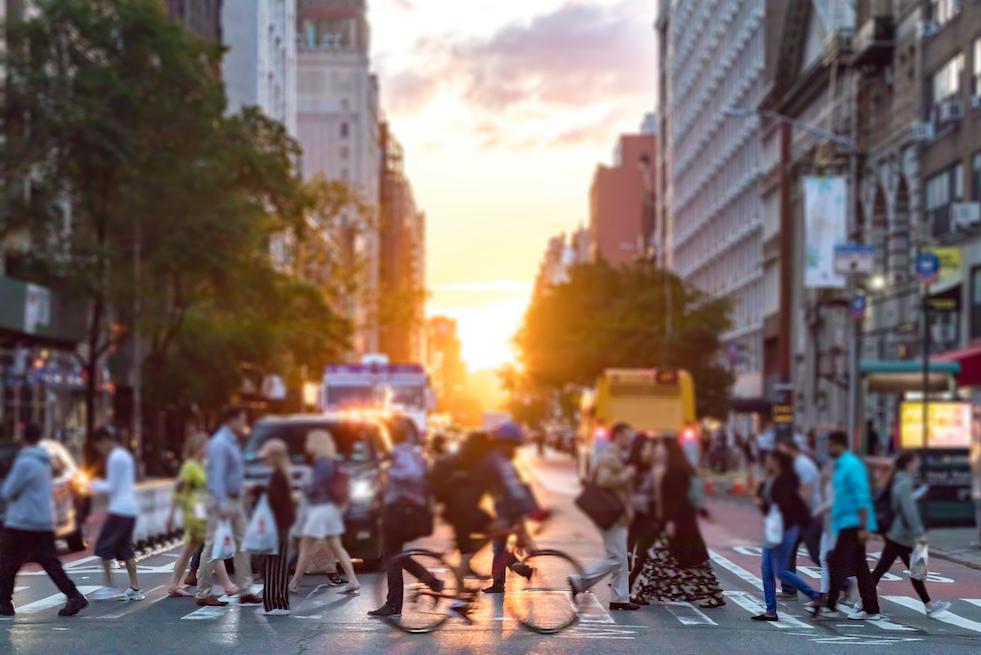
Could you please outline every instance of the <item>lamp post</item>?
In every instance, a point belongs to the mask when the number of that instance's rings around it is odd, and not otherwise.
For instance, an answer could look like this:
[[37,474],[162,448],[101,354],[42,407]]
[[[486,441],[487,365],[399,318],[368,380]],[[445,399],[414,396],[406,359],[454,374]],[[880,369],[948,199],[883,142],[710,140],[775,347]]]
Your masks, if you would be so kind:
[[[820,127],[771,110],[727,106],[722,108],[722,114],[728,117],[741,118],[756,116],[769,119],[781,125],[781,151],[780,171],[781,199],[780,222],[781,230],[780,253],[781,262],[780,323],[781,340],[780,353],[780,363],[781,389],[790,390],[790,309],[791,298],[790,287],[792,275],[790,264],[793,248],[789,235],[793,226],[790,214],[789,191],[789,168],[791,163],[790,142],[794,128],[821,138],[842,148],[849,158],[850,197],[849,202],[849,223],[855,227],[858,184],[858,151],[856,139],[843,136]],[[854,437],[860,428],[859,424],[860,388],[858,383],[860,327],[858,321],[850,321],[847,421],[850,434]],[[855,295],[856,282],[852,274],[847,279],[847,292],[850,298]]]

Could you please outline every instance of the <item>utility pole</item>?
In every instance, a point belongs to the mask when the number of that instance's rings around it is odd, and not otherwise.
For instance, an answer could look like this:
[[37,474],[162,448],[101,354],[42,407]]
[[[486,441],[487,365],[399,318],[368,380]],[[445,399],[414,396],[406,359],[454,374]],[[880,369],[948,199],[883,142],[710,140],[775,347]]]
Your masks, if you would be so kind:
[[132,445],[138,469],[142,470],[145,466],[143,458],[142,407],[142,341],[139,323],[142,311],[141,284],[141,244],[142,238],[141,221],[138,217],[134,220],[133,237],[133,279],[132,356],[131,373],[132,395],[132,423],[131,427]]

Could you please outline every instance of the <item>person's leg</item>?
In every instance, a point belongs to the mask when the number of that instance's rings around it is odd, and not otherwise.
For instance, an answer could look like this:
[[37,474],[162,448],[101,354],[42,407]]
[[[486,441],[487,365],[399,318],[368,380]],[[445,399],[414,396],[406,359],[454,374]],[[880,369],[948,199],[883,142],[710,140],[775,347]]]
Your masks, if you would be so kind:
[[809,523],[802,531],[802,537],[810,559],[817,566],[821,566],[822,553],[821,544],[823,529],[823,521],[821,517],[813,517]]
[[340,564],[349,582],[346,589],[359,589],[360,585],[354,571],[352,562],[350,557],[346,550],[343,546],[340,535],[328,536],[326,541],[328,546]]
[[865,545],[855,539],[849,552],[852,570],[857,580],[858,587],[864,611],[870,615],[879,614],[880,610],[875,585],[868,567]]
[[896,544],[886,538],[883,550],[876,566],[872,574],[872,578],[873,584],[877,585],[886,572],[888,572],[895,560],[899,555]]
[[198,571],[201,563],[201,559],[204,549],[204,541],[202,540],[194,551],[190,562],[188,576],[185,580],[185,583],[192,586],[196,586],[197,582]]
[[[797,556],[802,539],[799,529],[795,528],[797,535],[793,543],[789,544],[781,544],[780,550],[779,554],[787,558],[785,564],[787,571],[795,575],[797,568],[796,564]],[[784,580],[783,573],[778,567],[776,573],[779,578],[780,576],[782,593],[789,595],[797,594],[798,588]]]
[[[387,587],[386,604],[390,609],[401,610],[403,601],[403,587],[404,583],[401,563],[400,565],[388,565],[386,569]],[[390,533],[384,540],[384,561],[389,562],[402,551],[403,544],[398,542],[394,534]],[[410,571],[411,574],[418,578],[417,572]],[[418,568],[422,567],[415,563]]]
[[581,575],[572,577],[575,583],[576,590],[580,592],[587,591],[615,569],[619,564],[615,553],[611,552],[611,546],[613,539],[611,532],[615,530],[617,526],[611,528],[602,532],[601,533],[605,549],[604,555],[599,559],[595,561],[586,568]]
[[176,593],[181,585],[182,578],[185,572],[188,562],[191,558],[193,552],[197,549],[197,545],[193,542],[185,542],[183,547],[176,560],[168,589],[169,593]]
[[492,584],[493,588],[503,589],[505,584],[507,568],[508,564],[507,537],[496,537],[492,543],[493,554],[492,567]]
[[290,586],[294,591],[301,586],[312,552],[317,540],[311,537],[301,536],[299,543],[299,548],[297,560],[293,577]]
[[23,531],[12,529],[3,529],[0,535],[0,609],[12,611],[12,596],[17,574],[27,558],[27,536]]
[[826,595],[830,588],[830,571],[829,558],[834,544],[833,537],[824,532],[821,537],[821,542],[820,546],[821,550],[820,558],[821,574],[821,592]]
[[235,595],[240,591],[238,589],[231,579],[228,572],[226,564],[224,560],[218,560],[213,563],[213,574],[215,578],[217,578],[225,594],[230,596]]
[[253,581],[250,557],[248,553],[241,548],[248,522],[243,505],[238,501],[235,515],[232,520],[232,526],[233,534],[236,545],[236,551],[233,559],[236,585],[241,595],[250,595]]
[[137,570],[137,564],[135,558],[130,558],[125,561],[125,564],[129,579],[130,587],[135,590],[140,589]]
[[649,557],[649,551],[654,545],[656,538],[651,531],[649,531],[639,538],[635,547],[636,551],[634,562],[629,574],[629,585],[632,590],[637,578],[640,574]]
[[[923,603],[926,604],[932,601],[931,600],[924,581],[915,579],[910,577],[911,584]],[[899,544],[895,544],[898,556],[900,557],[908,571],[910,568],[910,562],[912,553],[912,549],[908,547]],[[876,578],[876,583],[879,581]]]
[[766,614],[772,616],[777,616],[776,585],[774,575],[774,564],[773,560],[774,548],[770,547],[765,547],[762,552],[761,561],[761,573],[766,610]]
[[785,532],[784,542],[775,550],[772,564],[781,582],[797,591],[803,593],[811,600],[818,598],[819,593],[797,575],[796,572],[789,570],[790,563],[794,558],[794,553],[801,542],[799,527],[795,526]]
[[77,598],[81,596],[75,585],[67,575],[64,570],[56,552],[53,532],[40,532],[36,538],[33,545],[35,560],[42,568],[59,590],[69,599]]
[[107,587],[113,587],[113,578],[111,568],[112,560],[103,558],[101,561],[102,566],[104,575],[104,580]]
[[288,533],[284,530],[280,536],[280,542],[283,546],[278,555],[274,556],[271,578],[267,578],[267,589],[271,587],[273,599],[275,604],[274,609],[290,610],[290,603],[288,587],[289,571],[289,552],[285,545],[287,543]]
[[612,569],[611,584],[611,602],[620,603],[629,603],[629,571],[627,546],[628,528],[624,526],[616,526],[608,531],[610,542],[606,546],[608,551],[617,563]]
[[847,529],[839,532],[834,546],[828,557],[830,573],[830,579],[826,607],[833,612],[836,608],[837,602],[845,580],[850,576],[850,546],[855,543],[857,538],[855,529]]
[[208,520],[202,552],[197,570],[197,587],[195,596],[199,600],[205,599],[212,596],[212,576],[215,566],[211,556],[213,548],[218,521],[218,509],[216,503],[209,498],[207,505]]

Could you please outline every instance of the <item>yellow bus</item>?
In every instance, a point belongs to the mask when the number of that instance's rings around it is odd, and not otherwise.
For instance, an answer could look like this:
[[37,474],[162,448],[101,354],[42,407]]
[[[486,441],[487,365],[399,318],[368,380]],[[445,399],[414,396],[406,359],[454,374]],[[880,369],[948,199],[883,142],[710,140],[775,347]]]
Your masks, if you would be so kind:
[[696,437],[695,428],[696,423],[694,385],[693,379],[688,371],[668,368],[654,369],[608,369],[599,377],[594,388],[583,392],[580,405],[580,422],[577,434],[577,471],[582,481],[589,476],[592,462],[598,447],[602,446],[609,437],[609,428],[620,422],[628,423],[634,430],[654,434],[672,433],[681,436],[689,432],[692,438]]

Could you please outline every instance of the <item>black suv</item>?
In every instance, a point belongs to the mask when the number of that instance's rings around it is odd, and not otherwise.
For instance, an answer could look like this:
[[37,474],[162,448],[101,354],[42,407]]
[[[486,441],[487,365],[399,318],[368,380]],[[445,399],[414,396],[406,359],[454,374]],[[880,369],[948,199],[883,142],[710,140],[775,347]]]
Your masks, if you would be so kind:
[[307,433],[317,429],[329,431],[336,444],[339,458],[351,481],[350,502],[344,514],[346,532],[342,541],[353,559],[361,559],[367,568],[378,568],[382,559],[381,518],[391,441],[385,425],[371,417],[320,415],[267,416],[255,424],[245,446],[245,483],[248,490],[254,492],[268,483],[269,468],[256,457],[261,445],[271,438],[282,439],[288,446],[292,463],[293,488],[297,491],[308,481],[311,469],[304,447]]

